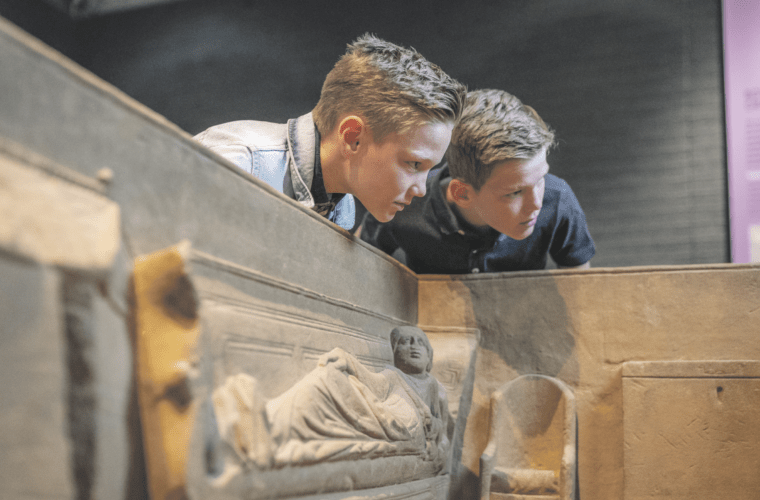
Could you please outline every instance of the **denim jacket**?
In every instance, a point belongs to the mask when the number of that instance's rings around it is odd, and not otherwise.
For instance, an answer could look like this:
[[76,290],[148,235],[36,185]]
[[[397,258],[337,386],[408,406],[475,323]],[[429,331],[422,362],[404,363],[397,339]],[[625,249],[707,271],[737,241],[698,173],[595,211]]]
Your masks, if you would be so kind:
[[[317,131],[311,113],[289,120],[286,125],[250,120],[235,121],[214,126],[195,136],[195,140],[229,160],[243,170],[249,173],[308,208],[312,208],[320,212],[319,207],[315,207],[315,201],[311,191],[319,147]],[[353,197],[348,193],[330,210],[324,214],[329,220],[348,230],[354,226],[355,208]]]

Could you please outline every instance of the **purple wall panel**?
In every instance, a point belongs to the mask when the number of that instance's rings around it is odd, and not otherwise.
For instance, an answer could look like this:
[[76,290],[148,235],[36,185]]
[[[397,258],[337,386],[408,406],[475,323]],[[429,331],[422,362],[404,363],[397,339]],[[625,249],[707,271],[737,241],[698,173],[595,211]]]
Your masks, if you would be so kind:
[[737,263],[760,262],[760,3],[746,0],[724,0],[724,60],[729,183],[729,206],[732,261]]

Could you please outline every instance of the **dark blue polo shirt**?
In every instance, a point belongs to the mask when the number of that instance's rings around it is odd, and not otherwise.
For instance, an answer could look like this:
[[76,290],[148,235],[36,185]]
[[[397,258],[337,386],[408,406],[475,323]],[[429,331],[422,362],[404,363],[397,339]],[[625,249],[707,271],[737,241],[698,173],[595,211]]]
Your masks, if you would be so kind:
[[587,262],[595,255],[595,246],[587,228],[585,215],[569,185],[563,180],[551,174],[546,174],[546,184],[542,207],[532,234],[523,240],[515,240],[490,228],[482,229],[471,225],[446,201],[445,192],[450,178],[446,165],[428,175],[426,196],[415,200],[388,223],[381,224],[367,212],[362,225],[361,239],[390,254],[403,249],[406,265],[416,273],[427,274],[459,274],[475,272],[495,272],[545,269],[548,254],[558,266],[578,266]]

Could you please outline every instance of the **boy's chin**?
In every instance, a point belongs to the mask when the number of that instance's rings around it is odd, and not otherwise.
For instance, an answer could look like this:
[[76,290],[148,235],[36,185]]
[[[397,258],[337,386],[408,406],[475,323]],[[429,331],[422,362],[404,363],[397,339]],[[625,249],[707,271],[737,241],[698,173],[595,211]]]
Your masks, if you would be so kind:
[[390,222],[395,216],[397,212],[389,212],[388,211],[378,214],[372,213],[373,217],[379,222],[384,223]]
[[523,240],[531,236],[534,231],[534,227],[530,227],[522,231],[512,231],[508,233],[502,233],[517,241]]

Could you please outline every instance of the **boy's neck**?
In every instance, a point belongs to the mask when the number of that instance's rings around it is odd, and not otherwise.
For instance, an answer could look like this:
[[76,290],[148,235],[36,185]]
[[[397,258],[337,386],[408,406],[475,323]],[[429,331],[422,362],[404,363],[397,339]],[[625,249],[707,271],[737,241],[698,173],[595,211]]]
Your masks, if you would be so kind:
[[348,186],[346,173],[347,169],[347,161],[341,153],[340,147],[339,136],[332,134],[321,137],[320,144],[320,159],[324,184],[325,188],[328,193],[348,193]]

